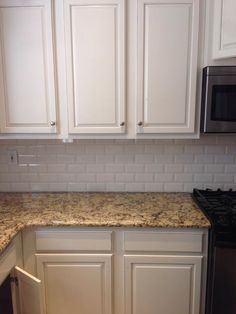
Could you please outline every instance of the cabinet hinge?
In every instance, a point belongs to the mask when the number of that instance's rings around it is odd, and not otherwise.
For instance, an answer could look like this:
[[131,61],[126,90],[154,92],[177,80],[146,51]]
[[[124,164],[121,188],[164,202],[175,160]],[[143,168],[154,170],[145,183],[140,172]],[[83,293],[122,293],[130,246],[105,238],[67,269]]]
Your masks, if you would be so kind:
[[17,287],[18,285],[18,278],[16,277],[12,277],[14,276],[10,277],[10,280],[11,282],[16,284]]

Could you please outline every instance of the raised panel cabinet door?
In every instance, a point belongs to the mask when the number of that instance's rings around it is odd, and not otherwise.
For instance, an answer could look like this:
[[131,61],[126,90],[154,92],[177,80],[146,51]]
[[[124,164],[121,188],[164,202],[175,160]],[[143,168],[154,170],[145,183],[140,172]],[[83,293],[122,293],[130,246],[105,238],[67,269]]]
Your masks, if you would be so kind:
[[193,133],[195,129],[196,82],[197,78],[198,42],[199,14],[199,0],[186,0],[182,1],[174,0],[138,0],[138,37],[137,52],[138,56],[137,73],[137,125],[136,129],[137,133]]
[[1,119],[1,132],[6,133],[56,133],[56,107],[55,82],[53,52],[53,46],[52,15],[51,0],[0,0],[0,97]]
[[36,254],[38,277],[42,280],[45,302],[46,314],[112,314],[112,293],[111,270],[111,265],[112,255],[108,254]]
[[132,255],[130,256],[125,256],[125,314],[199,314],[200,308],[200,294],[201,272],[201,256],[164,256]]
[[69,117],[69,133],[123,133],[125,130],[125,93],[124,89],[125,83],[125,48],[124,31],[125,15],[124,0],[64,0],[65,20],[65,33],[67,90]]
[[44,314],[43,309],[43,302],[41,286],[41,281],[37,278],[31,275],[20,268],[16,266],[13,273],[17,281],[14,285],[14,289],[12,289],[13,296],[14,314]]
[[213,28],[213,46],[212,55],[213,59],[236,57],[236,0],[214,0],[214,8],[213,13],[214,11]]

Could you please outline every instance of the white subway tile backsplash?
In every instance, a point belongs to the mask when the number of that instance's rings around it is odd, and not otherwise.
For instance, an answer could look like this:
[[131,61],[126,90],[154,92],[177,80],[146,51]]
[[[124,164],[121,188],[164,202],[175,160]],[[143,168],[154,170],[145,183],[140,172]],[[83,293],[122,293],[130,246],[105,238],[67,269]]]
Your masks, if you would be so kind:
[[219,164],[213,164],[209,165],[205,165],[205,173],[224,173],[225,165]]
[[28,166],[28,171],[31,172],[44,173],[42,172],[46,173],[48,170],[48,165],[46,164],[30,164],[26,165]]
[[94,163],[96,162],[96,155],[94,154],[90,155],[86,155],[82,154],[83,155],[76,155],[75,162],[77,163],[81,163],[85,164]]
[[86,172],[86,168],[87,168],[86,164],[68,164],[67,167],[68,172],[75,173],[82,173]]
[[58,175],[54,173],[39,173],[39,182],[43,182],[47,183],[56,182],[58,181]]
[[127,182],[134,182],[134,174],[127,173],[123,173],[121,174],[116,174],[115,178],[116,182],[124,183]]
[[106,184],[104,183],[88,183],[87,186],[87,191],[92,192],[101,192],[106,191]]
[[159,174],[155,174],[155,182],[173,182],[174,180],[174,174],[166,173],[161,174],[161,173]]
[[184,165],[180,164],[169,164],[165,165],[165,172],[168,173],[182,173],[184,169]]
[[144,192],[145,190],[145,184],[141,183],[126,183],[125,188],[126,191],[129,192]]
[[154,174],[149,173],[151,174],[145,173],[147,174],[136,174],[135,177],[135,181],[138,182],[145,182],[143,183],[149,182],[153,182],[154,180]]
[[96,155],[96,160],[95,158],[96,163],[100,163],[104,164],[109,163],[113,163],[115,160],[115,155]]
[[213,176],[212,174],[208,174],[200,173],[202,174],[198,173],[200,174],[195,174],[194,177],[194,182],[203,183],[209,183],[213,182]]
[[164,151],[166,152],[164,153],[170,154],[183,153],[184,149],[184,145],[180,145],[176,144],[177,145],[165,145]]
[[187,153],[200,154],[204,152],[204,146],[202,145],[198,145],[194,144],[196,145],[185,145],[184,148],[184,152]]
[[136,155],[135,156],[135,162],[138,163],[142,163],[144,164],[149,163],[153,163],[154,159],[154,158],[153,154],[138,154]]
[[15,183],[11,183],[10,187],[10,191],[17,192],[26,192],[30,190],[30,184],[28,183],[22,183],[17,182]]
[[187,173],[184,173],[180,174],[175,174],[175,181],[179,183],[184,182],[191,182],[189,183],[193,182],[193,174]]
[[76,178],[76,182],[86,182],[90,183],[92,182],[96,182],[96,176],[95,174],[81,173],[79,174],[77,174]]
[[226,150],[226,146],[222,145],[207,145],[205,148],[206,153],[209,154],[224,154]]
[[188,164],[184,165],[184,172],[189,173],[203,173],[204,171],[204,165],[200,164]]
[[11,191],[10,187],[10,183],[1,183],[0,181],[0,191],[2,192],[6,192]]
[[214,182],[219,183],[226,183],[233,182],[234,178],[234,176],[230,174],[215,174],[214,177]]
[[[145,171],[145,164],[126,164],[125,167],[125,172],[128,173],[144,173]],[[146,165],[147,168],[150,165]]]
[[48,189],[49,192],[54,192],[58,191],[62,192],[67,190],[67,184],[65,183],[60,183],[56,182],[58,183],[50,183]]
[[97,174],[97,182],[101,183],[102,182],[114,182],[115,175],[111,173],[100,173],[102,174]]
[[20,181],[23,182],[36,182],[38,181],[38,177],[37,173],[21,173],[20,176]]
[[236,164],[228,164],[230,165],[225,165],[225,172],[228,173],[232,173],[236,174]]
[[105,171],[109,173],[123,173],[124,171],[124,165],[122,164],[106,164],[105,167]]
[[121,192],[125,191],[125,184],[123,183],[111,183],[110,185],[109,183],[106,187],[106,191],[109,192]]
[[73,183],[69,182],[67,186],[67,191],[70,192],[80,192],[87,191],[87,184],[85,183]]
[[233,155],[229,155],[223,154],[225,155],[219,155],[215,156],[215,162],[218,163],[226,163],[224,164],[233,163],[235,160],[235,156]]
[[194,188],[200,189],[204,189],[204,184],[202,183],[184,183],[183,186],[183,192],[192,192]]
[[145,171],[148,173],[163,173],[164,171],[164,166],[163,164],[159,164],[155,163],[156,164],[149,164],[145,165]]
[[30,190],[34,192],[47,191],[49,190],[49,183],[42,183],[38,182],[36,183],[31,183],[30,186]]
[[[225,136],[205,135],[198,140],[77,140],[72,143],[64,144],[59,140],[0,140],[0,191],[118,191],[131,191],[191,192],[193,188],[234,188],[236,184],[236,136]],[[19,157],[19,165],[10,164],[7,150],[17,150]]]
[[20,180],[20,174],[16,173],[1,173],[0,176],[0,182],[6,182],[4,183],[11,182],[19,182]]
[[162,183],[145,183],[145,191],[148,192],[163,192],[164,186],[164,184]]
[[[160,154],[164,153],[164,146],[159,144],[154,144],[150,145],[145,145],[144,149],[145,153]],[[140,153],[143,151],[143,146],[140,145],[139,147]]]
[[165,183],[164,186],[164,192],[182,192],[183,190],[183,184],[181,183]]
[[104,172],[104,168],[105,168],[104,164],[88,164],[86,167],[86,172],[89,173],[99,173]]
[[48,167],[48,172],[58,173],[62,173],[66,171],[66,165],[64,164],[49,164]]
[[195,163],[204,164],[213,164],[215,160],[215,155],[206,155],[202,154],[198,155],[196,153],[195,158]]
[[175,155],[173,154],[156,154],[154,160],[155,158],[155,162],[164,164],[173,163],[174,163],[174,159]]
[[194,159],[194,155],[192,154],[178,154],[180,155],[176,155],[175,158],[175,163],[179,163],[184,164],[189,163],[193,163]]
[[122,145],[118,145],[112,144],[114,145],[106,145],[105,148],[105,154],[119,154],[123,153],[124,149],[124,146]]

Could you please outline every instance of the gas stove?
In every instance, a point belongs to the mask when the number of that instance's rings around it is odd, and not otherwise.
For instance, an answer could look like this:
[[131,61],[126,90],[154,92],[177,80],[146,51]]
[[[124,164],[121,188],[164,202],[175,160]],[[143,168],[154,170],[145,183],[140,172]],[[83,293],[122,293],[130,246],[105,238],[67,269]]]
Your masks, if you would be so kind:
[[215,191],[208,189],[204,190],[194,189],[192,196],[195,201],[211,222],[213,228],[217,231],[228,231],[236,234],[236,191],[229,190],[227,191],[223,191],[219,189]]
[[211,227],[209,231],[208,246],[207,286],[206,293],[206,303],[205,314],[236,314],[236,274],[235,270],[236,260],[236,191],[229,190],[225,191],[219,190],[213,191],[209,189],[204,190],[194,189],[192,195],[192,197],[211,222]]

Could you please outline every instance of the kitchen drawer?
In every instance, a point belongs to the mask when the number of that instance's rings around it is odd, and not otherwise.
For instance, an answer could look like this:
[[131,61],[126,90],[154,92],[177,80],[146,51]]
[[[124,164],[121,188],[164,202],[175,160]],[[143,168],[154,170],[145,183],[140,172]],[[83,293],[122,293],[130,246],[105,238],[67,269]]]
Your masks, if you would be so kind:
[[203,251],[203,234],[199,232],[200,233],[178,232],[146,232],[143,231],[139,232],[124,232],[124,251],[145,251],[175,252],[194,252],[198,253]]
[[36,231],[36,251],[96,251],[111,251],[112,247],[112,231],[57,231],[51,230],[53,231]]

